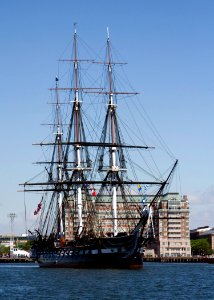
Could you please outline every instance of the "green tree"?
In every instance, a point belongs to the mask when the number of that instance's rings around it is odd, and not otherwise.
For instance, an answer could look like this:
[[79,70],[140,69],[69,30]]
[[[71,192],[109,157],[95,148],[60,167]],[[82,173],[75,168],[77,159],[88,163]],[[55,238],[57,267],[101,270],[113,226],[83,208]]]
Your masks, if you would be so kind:
[[6,255],[9,254],[10,250],[10,248],[3,245],[0,245],[0,256]]
[[213,251],[207,239],[206,238],[202,238],[202,239],[191,240],[191,245],[192,255],[200,255],[202,256],[207,255],[211,255]]
[[20,249],[27,251],[29,251],[31,247],[32,243],[31,241],[28,241],[24,243],[17,243],[17,247]]

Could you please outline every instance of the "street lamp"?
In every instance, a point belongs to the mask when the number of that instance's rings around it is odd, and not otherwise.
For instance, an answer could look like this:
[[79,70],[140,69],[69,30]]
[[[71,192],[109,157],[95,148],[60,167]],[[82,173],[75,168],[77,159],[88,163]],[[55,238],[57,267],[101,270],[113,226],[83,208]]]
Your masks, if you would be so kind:
[[10,243],[10,254],[11,256],[11,252],[13,248],[14,243],[13,228],[14,221],[15,217],[16,217],[18,216],[14,213],[9,213],[11,214],[8,214],[9,219],[10,217],[11,228]]

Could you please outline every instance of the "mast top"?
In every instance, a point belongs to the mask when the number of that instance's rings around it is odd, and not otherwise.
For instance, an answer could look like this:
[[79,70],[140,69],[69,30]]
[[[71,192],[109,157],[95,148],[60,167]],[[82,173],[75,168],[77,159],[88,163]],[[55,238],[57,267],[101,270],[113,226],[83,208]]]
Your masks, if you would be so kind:
[[75,35],[77,32],[76,28],[77,22],[74,22],[74,31]]
[[109,27],[107,27],[107,35],[108,41],[110,38],[110,36]]

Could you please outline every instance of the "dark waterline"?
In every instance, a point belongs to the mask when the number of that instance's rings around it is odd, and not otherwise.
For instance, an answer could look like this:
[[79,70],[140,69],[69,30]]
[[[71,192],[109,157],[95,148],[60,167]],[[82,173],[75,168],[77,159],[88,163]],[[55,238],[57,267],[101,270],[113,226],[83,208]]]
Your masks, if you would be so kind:
[[214,300],[214,292],[213,288],[214,280],[214,265],[204,264],[184,264],[144,263],[144,268],[139,270],[112,270],[107,269],[101,270],[94,269],[90,270],[64,269],[45,269],[39,268],[34,264],[0,264],[0,299],[73,299],[77,300],[82,299],[115,299],[130,299],[128,300],[137,299],[171,299],[210,299]]

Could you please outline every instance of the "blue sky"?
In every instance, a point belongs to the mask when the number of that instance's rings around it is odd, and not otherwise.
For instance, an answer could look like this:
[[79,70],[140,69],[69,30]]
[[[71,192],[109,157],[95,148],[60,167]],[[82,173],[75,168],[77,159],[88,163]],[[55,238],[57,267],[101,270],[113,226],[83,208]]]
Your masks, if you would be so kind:
[[213,132],[214,90],[214,2],[210,0],[143,0],[130,1],[124,0],[94,1],[73,0],[51,1],[8,0],[1,3],[0,18],[0,87],[1,108],[0,113],[1,138],[0,159],[1,170],[0,199],[0,232],[6,233],[10,232],[8,213],[16,212],[15,229],[16,234],[24,232],[23,211],[24,196],[20,193],[18,184],[33,176],[35,172],[32,164],[38,157],[38,148],[32,147],[32,143],[39,141],[44,137],[40,125],[47,115],[49,94],[48,90],[57,71],[57,60],[62,54],[67,44],[72,40],[73,30],[73,23],[77,22],[78,33],[94,50],[105,45],[106,27],[110,27],[112,41],[124,59],[128,62],[127,73],[133,87],[142,94],[145,108],[159,132],[180,162],[180,173],[182,192],[188,196],[191,209],[190,222],[191,228],[206,225],[213,226],[214,196],[213,167],[214,163],[213,152],[214,145]]

